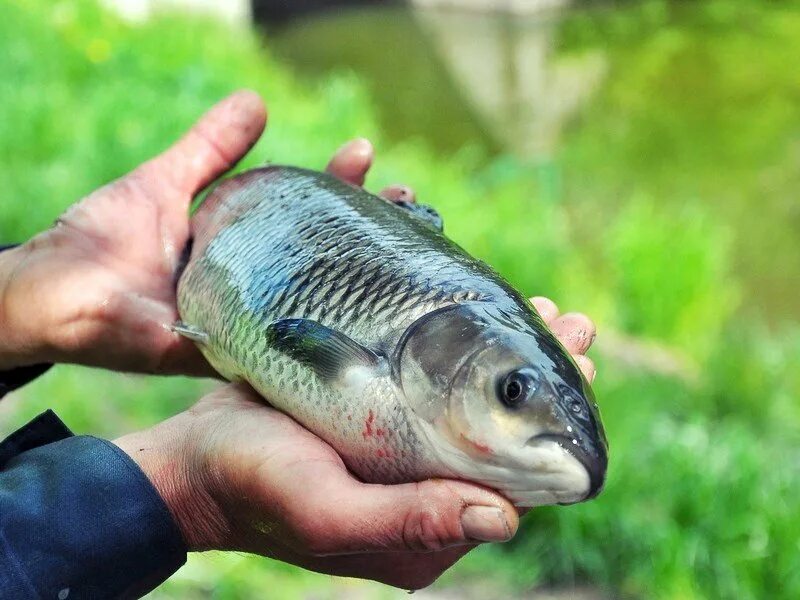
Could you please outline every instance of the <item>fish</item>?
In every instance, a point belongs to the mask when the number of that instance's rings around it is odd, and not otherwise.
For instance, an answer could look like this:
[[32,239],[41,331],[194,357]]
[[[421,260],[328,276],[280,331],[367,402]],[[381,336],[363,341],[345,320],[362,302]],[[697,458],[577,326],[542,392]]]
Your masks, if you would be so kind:
[[351,473],[366,483],[394,484],[442,477],[468,480],[497,490],[520,507],[576,503],[596,497],[605,483],[609,447],[592,389],[570,356],[553,335],[528,300],[486,264],[474,258],[443,234],[441,219],[434,209],[413,203],[393,203],[327,174],[296,167],[272,165],[243,172],[222,182],[209,195],[196,214],[192,246],[177,285],[179,321],[173,329],[193,341],[217,372],[230,381],[246,382],[275,408],[289,415],[336,450]]

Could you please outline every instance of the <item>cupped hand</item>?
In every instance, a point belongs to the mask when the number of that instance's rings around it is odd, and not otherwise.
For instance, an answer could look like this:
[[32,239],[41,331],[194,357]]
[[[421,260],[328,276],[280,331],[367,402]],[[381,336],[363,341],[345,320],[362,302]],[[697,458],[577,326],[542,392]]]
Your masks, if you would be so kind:
[[324,573],[370,579],[409,589],[426,586],[479,540],[508,540],[517,528],[518,516],[512,505],[498,494],[475,485],[453,481],[432,481],[392,486],[364,484],[350,475],[336,451],[287,416],[265,405],[255,393],[243,385],[227,385],[198,402],[193,408],[145,432],[121,438],[115,442],[142,467],[173,513],[190,550],[220,549],[251,552]]
[[[263,101],[254,93],[245,91],[236,93],[214,106],[175,146],[121,178],[101,188],[67,210],[54,227],[0,258],[0,370],[41,362],[70,362],[134,372],[213,375],[212,371],[193,344],[170,330],[177,318],[175,292],[176,271],[190,234],[189,206],[197,193],[236,164],[259,138],[267,122]],[[362,185],[373,156],[372,146],[365,140],[356,140],[340,149],[329,165],[329,172],[356,185]],[[385,192],[389,198],[403,199],[408,189],[397,185]]]
[[[494,491],[466,482],[438,480],[391,486],[362,483],[350,474],[335,450],[287,416],[266,405],[250,388],[242,385],[227,385],[198,402],[193,408],[147,431],[123,437],[115,442],[141,466],[172,511],[190,550],[239,550],[267,556],[322,573],[375,580],[404,589],[417,589],[428,585],[480,542],[510,540],[518,527],[518,514],[510,503]],[[554,303],[539,297],[532,301],[591,380],[595,369],[583,354],[594,338],[594,326],[585,316],[574,314],[559,317]]]

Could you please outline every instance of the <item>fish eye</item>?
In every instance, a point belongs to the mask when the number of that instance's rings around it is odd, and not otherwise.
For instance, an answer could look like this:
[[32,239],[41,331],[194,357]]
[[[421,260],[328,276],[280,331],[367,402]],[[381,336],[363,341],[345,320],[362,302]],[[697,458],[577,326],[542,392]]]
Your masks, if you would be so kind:
[[575,414],[578,415],[582,414],[583,410],[583,405],[581,401],[577,399],[573,399],[570,404],[571,411]]
[[498,392],[501,401],[509,408],[518,408],[527,402],[535,393],[538,387],[538,375],[533,371],[529,369],[524,369],[511,372],[500,381]]

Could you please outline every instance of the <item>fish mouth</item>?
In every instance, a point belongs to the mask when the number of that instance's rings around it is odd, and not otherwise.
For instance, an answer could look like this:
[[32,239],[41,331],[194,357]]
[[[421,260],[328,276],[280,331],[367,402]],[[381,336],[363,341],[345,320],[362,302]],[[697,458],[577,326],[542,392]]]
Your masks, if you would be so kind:
[[[603,451],[590,453],[574,438],[559,434],[539,434],[529,440],[528,445],[533,445],[537,443],[547,441],[554,442],[580,462],[589,475],[589,491],[579,502],[589,500],[597,496],[602,490],[604,485],[607,466],[607,454]],[[572,504],[576,502],[567,502],[562,504]]]

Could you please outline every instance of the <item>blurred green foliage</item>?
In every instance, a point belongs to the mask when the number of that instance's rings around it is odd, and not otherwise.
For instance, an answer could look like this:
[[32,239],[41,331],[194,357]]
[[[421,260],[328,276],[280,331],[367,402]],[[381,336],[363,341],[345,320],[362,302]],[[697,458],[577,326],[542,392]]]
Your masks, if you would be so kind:
[[[602,91],[573,124],[561,158],[565,173],[566,201],[574,205],[575,217],[601,228],[613,225],[618,209],[626,210],[639,196],[650,198],[661,210],[652,217],[679,213],[684,224],[692,218],[692,206],[703,205],[711,227],[708,234],[724,237],[735,245],[709,253],[729,252],[722,262],[735,269],[743,296],[750,296],[761,315],[780,323],[780,315],[800,316],[793,297],[800,274],[800,254],[797,243],[800,221],[797,204],[800,121],[800,80],[786,67],[800,60],[800,6],[796,0],[771,2],[719,0],[689,1],[627,2],[624,8],[577,12],[563,22],[558,35],[559,54],[564,56],[601,51],[609,70]],[[674,232],[672,250],[681,252],[682,224],[667,219],[664,229]],[[597,271],[602,279],[609,273]]]
[[[386,142],[377,123],[370,95],[358,77],[345,73],[301,83],[254,36],[199,17],[164,15],[142,25],[128,25],[89,1],[2,0],[0,27],[0,175],[7,189],[0,207],[0,240],[22,240],[47,226],[72,202],[165,148],[211,104],[237,87],[254,87],[268,100],[271,118],[268,132],[242,167],[269,160],[320,168],[341,141],[363,135],[377,143],[378,159],[369,187],[407,180],[442,212],[450,236],[490,263],[526,293],[550,295],[566,308],[579,307],[600,321],[598,393],[612,449],[608,487],[600,498],[584,505],[533,510],[513,544],[478,549],[448,575],[442,585],[478,579],[511,591],[535,585],[590,582],[616,595],[660,599],[799,598],[800,482],[800,330],[790,322],[770,329],[746,310],[731,231],[706,204],[667,204],[666,196],[729,195],[739,209],[759,193],[777,203],[776,189],[796,195],[800,182],[789,173],[790,151],[764,141],[798,134],[790,114],[800,98],[799,81],[783,56],[800,44],[800,20],[786,2],[743,4],[744,14],[717,0],[692,8],[688,31],[706,31],[702,39],[672,25],[671,16],[694,3],[643,2],[623,11],[575,18],[562,29],[563,53],[579,52],[601,39],[625,62],[593,109],[595,117],[575,131],[562,159],[566,174],[591,173],[567,180],[567,195],[586,197],[585,204],[569,205],[546,193],[543,172],[508,156],[489,157],[477,147],[443,156],[420,141]],[[76,431],[111,436],[147,426],[189,405],[212,384],[181,379],[153,379],[60,367],[0,405],[1,430],[8,430],[46,407],[53,406]],[[259,558],[217,554],[196,557],[153,597],[218,598],[384,597],[394,595],[382,587],[331,580]],[[745,129],[692,90],[691,79],[672,86],[668,74],[677,60],[689,65],[697,80],[754,105],[756,117]],[[654,343],[692,368],[664,374],[644,360],[635,341],[604,347],[603,331],[615,331]],[[775,36],[756,58],[750,56],[753,36]],[[749,169],[752,156],[767,157],[771,171]],[[630,170],[629,178],[617,182],[619,164]],[[605,202],[619,208],[598,215]],[[582,239],[587,228],[595,232],[590,243]],[[788,226],[774,237],[792,235]],[[723,124],[706,128],[709,118]]]

